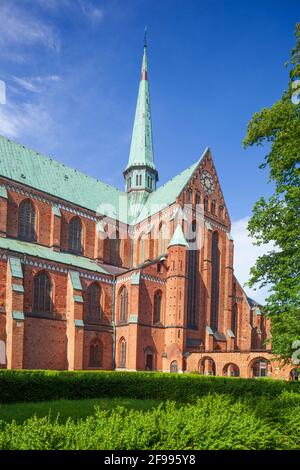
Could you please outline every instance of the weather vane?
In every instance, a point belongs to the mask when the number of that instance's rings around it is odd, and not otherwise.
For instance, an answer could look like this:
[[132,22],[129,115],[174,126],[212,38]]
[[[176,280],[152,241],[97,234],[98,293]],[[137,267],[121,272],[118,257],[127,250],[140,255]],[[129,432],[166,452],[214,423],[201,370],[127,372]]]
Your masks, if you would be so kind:
[[144,33],[144,47],[147,47],[147,26],[145,26]]

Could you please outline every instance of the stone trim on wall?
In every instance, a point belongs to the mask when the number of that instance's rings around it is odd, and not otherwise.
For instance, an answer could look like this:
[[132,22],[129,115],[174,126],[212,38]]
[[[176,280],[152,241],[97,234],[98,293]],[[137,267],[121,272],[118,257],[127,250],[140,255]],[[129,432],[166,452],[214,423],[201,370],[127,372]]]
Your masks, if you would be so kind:
[[[21,264],[23,264],[51,271],[53,271],[67,274],[71,270],[68,268],[57,266],[49,262],[43,261],[35,261],[27,258],[23,259],[19,257]],[[112,279],[106,278],[100,275],[87,273],[80,270],[75,271],[78,272],[80,277],[84,277],[83,278],[110,284],[114,284],[115,281]],[[5,253],[0,253],[0,259],[4,259],[4,260],[8,259],[10,255]],[[72,272],[75,269],[72,267]]]

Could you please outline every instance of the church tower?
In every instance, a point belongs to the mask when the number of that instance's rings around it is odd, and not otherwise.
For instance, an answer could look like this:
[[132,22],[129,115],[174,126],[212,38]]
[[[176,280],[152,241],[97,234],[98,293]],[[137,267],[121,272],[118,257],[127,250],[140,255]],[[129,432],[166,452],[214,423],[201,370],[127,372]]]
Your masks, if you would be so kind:
[[125,184],[125,188],[130,197],[134,197],[135,201],[143,202],[151,192],[156,190],[156,184],[158,180],[158,174],[154,162],[153,152],[152,131],[150,103],[147,63],[147,46],[145,38],[140,82],[131,143],[129,159],[127,166],[124,172]]

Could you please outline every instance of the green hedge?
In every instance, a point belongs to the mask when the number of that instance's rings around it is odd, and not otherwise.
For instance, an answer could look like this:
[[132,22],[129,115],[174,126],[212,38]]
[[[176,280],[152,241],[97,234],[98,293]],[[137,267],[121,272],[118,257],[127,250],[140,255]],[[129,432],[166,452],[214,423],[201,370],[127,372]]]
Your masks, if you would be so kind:
[[[143,449],[153,450],[236,449],[299,449],[300,443],[299,433],[300,421],[300,395],[284,391],[280,396],[274,399],[263,397],[241,400],[228,395],[209,395],[198,399],[196,403],[180,406],[169,402],[159,407],[146,412],[127,410],[121,407],[108,411],[99,410],[87,418],[77,421],[70,419],[63,423],[53,417],[38,418],[34,417],[19,425],[14,422],[7,423],[0,420],[0,449],[19,449],[23,450],[40,449],[87,449],[120,450]],[[186,383],[179,378],[178,383]]]
[[264,395],[273,397],[278,396],[283,390],[300,390],[299,383],[279,381],[270,379],[249,379],[214,377],[206,377],[193,374],[177,374],[137,372],[71,372],[65,371],[61,372],[51,371],[17,371],[1,370],[0,375],[0,403],[27,401],[39,401],[63,399],[80,399],[108,397],[125,397],[141,399],[149,398],[154,399],[182,401],[190,401],[209,393],[228,394],[235,397],[246,396],[260,396]]

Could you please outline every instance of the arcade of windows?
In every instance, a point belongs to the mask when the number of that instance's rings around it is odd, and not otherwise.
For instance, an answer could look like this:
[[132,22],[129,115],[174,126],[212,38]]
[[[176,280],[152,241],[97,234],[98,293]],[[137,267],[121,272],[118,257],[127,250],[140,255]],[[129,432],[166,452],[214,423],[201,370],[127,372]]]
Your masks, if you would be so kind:
[[[152,190],[153,188],[153,179],[151,176],[147,175],[146,177],[147,187],[148,189]],[[142,186],[142,176],[141,174],[137,174],[135,177],[135,184],[137,187]],[[128,190],[132,188],[132,177],[128,177],[127,182],[127,188]]]
[[[126,286],[122,286],[119,290],[118,295],[118,320],[120,324],[127,323],[128,319],[128,291]],[[153,302],[153,324],[157,324],[161,323],[162,319],[162,292],[163,291],[159,290],[155,292]]]
[[[213,215],[218,215],[219,218],[222,219],[224,218],[224,206],[220,204],[218,207],[218,214],[217,211],[217,205],[216,200],[212,200],[210,204],[210,209],[209,206],[209,197],[206,195],[203,200],[204,210],[205,212],[209,212]],[[201,193],[198,191],[196,191],[194,197],[194,202],[193,199],[193,190],[189,187],[186,192],[186,203],[193,203],[193,202],[197,205],[201,205]]]
[[[32,242],[38,242],[37,231],[37,211],[34,205],[30,199],[27,199],[22,201],[19,207],[19,216],[18,235],[21,240]],[[68,244],[67,248],[69,252],[77,255],[81,255],[84,253],[83,240],[83,225],[81,220],[78,216],[74,216],[68,224]],[[121,242],[118,231],[115,238],[110,240],[110,262],[117,266],[120,264],[120,246]]]
[[[53,310],[52,294],[53,288],[51,279],[49,275],[46,271],[41,271],[34,276],[33,283],[33,310],[35,314],[46,313],[51,314]],[[102,302],[102,290],[98,283],[94,283],[89,285],[84,294],[84,315],[86,319],[100,319],[103,317]]]

